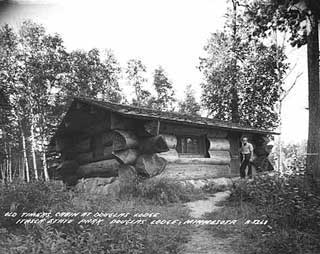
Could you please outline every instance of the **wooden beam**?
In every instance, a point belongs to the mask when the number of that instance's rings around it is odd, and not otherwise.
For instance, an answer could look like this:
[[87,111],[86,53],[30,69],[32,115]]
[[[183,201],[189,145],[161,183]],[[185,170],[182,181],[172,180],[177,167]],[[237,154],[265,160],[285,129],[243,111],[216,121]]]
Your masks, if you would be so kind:
[[179,160],[179,155],[176,149],[169,149],[169,151],[165,152],[157,153],[158,156],[165,159],[168,162],[173,162],[177,160],[178,158]]
[[166,178],[178,180],[188,180],[207,179],[219,177],[226,176],[230,175],[230,169],[229,165],[219,165],[197,164],[181,164],[171,163],[166,166],[166,167],[164,171],[156,177],[162,178]]
[[223,154],[223,157],[222,155],[218,157],[218,156],[211,158],[181,158],[183,157],[175,158],[171,158],[169,157],[168,159],[170,163],[181,164],[196,164],[215,165],[229,165],[231,159],[229,154]]
[[151,154],[156,153],[165,152],[169,150],[167,143],[165,139],[162,135],[157,135],[159,136],[151,137],[141,138],[139,142],[139,148],[141,153]]
[[104,160],[96,162],[88,163],[80,166],[78,170],[77,169],[77,174],[79,178],[84,177],[108,177],[117,176],[118,174],[118,169],[120,165],[120,164],[117,160],[113,159],[109,160]]
[[136,169],[138,173],[145,176],[152,177],[161,173],[165,168],[167,164],[167,162],[156,154],[144,154],[139,156],[135,165]]
[[112,154],[114,155],[115,159],[117,159],[121,164],[125,164],[129,165],[130,164],[134,164],[138,157],[139,153],[140,152],[136,149],[128,149],[124,150],[118,151],[113,151]]
[[206,159],[211,159],[216,162],[222,164],[230,164],[231,159],[230,154],[230,152],[228,151],[209,150],[208,152],[210,156],[210,158],[203,158]]
[[229,151],[230,149],[230,143],[228,139],[222,138],[212,138],[208,137],[208,140],[210,144],[209,149],[209,151],[214,150],[220,150]]
[[139,145],[138,139],[135,134],[131,131],[115,130],[113,134],[113,150],[116,151],[123,150],[131,148],[137,148]]

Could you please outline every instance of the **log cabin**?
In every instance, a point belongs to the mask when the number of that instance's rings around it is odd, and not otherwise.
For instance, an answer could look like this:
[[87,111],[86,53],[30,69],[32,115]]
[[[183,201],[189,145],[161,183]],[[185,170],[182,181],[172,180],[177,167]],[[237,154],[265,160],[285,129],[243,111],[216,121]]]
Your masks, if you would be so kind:
[[60,166],[55,171],[54,176],[73,184],[79,178],[102,177],[110,177],[117,176],[120,168],[127,165],[135,169],[137,173],[143,176],[152,177],[157,175],[181,180],[196,179],[206,179],[224,176],[238,176],[240,163],[239,152],[241,137],[245,135],[253,145],[255,154],[254,165],[257,170],[272,170],[272,166],[268,160],[268,156],[271,150],[268,144],[270,136],[278,133],[266,130],[244,126],[237,124],[203,117],[172,112],[163,112],[146,108],[137,107],[85,98],[75,98],[50,142],[50,150],[59,153],[61,161]]

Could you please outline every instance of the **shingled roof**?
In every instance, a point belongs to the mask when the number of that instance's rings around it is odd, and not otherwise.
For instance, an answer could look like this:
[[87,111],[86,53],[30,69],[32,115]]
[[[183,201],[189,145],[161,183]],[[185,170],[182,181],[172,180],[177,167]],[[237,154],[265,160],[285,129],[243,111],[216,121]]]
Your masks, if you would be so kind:
[[74,102],[79,102],[97,107],[103,109],[107,111],[115,112],[124,116],[132,118],[150,120],[157,120],[171,122],[179,124],[188,125],[211,128],[219,128],[231,130],[235,130],[243,132],[247,132],[261,134],[280,134],[273,131],[245,126],[227,121],[223,121],[211,118],[202,117],[193,115],[170,112],[160,111],[148,108],[142,107],[138,107],[115,103],[107,101],[103,101],[80,97],[74,98]]

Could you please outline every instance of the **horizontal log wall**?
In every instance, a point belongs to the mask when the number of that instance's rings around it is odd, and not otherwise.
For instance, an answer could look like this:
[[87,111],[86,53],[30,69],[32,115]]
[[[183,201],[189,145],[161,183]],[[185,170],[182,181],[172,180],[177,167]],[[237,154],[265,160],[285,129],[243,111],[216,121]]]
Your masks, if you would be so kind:
[[230,155],[228,158],[227,156],[223,157],[221,155],[221,157],[203,158],[181,158],[181,157],[175,160],[173,160],[169,163],[184,164],[199,164],[218,165],[226,165],[230,164]]
[[169,162],[173,162],[178,159],[179,159],[179,155],[176,149],[171,149],[173,148],[169,149],[170,150],[166,152],[158,153],[158,156],[165,159],[165,160]]
[[115,130],[113,133],[113,151],[118,151],[127,149],[132,148],[137,148],[139,147],[139,143],[138,139],[136,135],[133,131]]
[[77,171],[77,174],[79,178],[86,177],[106,177],[117,176],[118,174],[118,169],[120,165],[120,163],[116,160],[114,159],[110,159],[112,160],[105,160],[94,162],[88,163],[79,167]]
[[224,138],[219,138],[213,137],[215,138],[207,137],[209,142],[209,148],[208,152],[210,156],[211,159],[214,159],[218,161],[222,164],[229,164],[229,166],[231,162],[230,149],[230,143],[228,139]]
[[169,164],[168,164],[165,170],[158,176],[156,177],[161,177],[174,179],[179,180],[204,179],[214,178],[217,177],[226,176],[230,174],[230,167],[227,165],[221,165],[199,164],[185,164],[171,163]]
[[[230,174],[230,165],[231,161],[230,150],[230,142],[227,137],[227,132],[219,130],[211,130],[193,127],[188,127],[170,124],[161,124],[157,121],[149,121],[148,124],[138,123],[134,120],[111,114],[109,124],[102,123],[108,127],[102,132],[98,133],[93,133],[92,136],[82,136],[73,144],[68,139],[65,143],[57,142],[58,146],[61,151],[66,150],[66,147],[73,147],[77,154],[68,156],[76,159],[80,166],[76,173],[80,177],[107,177],[116,175],[119,165],[131,165],[135,167],[137,171],[151,177],[158,174],[163,171],[162,175],[175,178],[188,179],[201,179],[217,177],[217,176]],[[193,135],[202,135],[208,138],[209,146],[208,150],[209,158],[180,157],[176,149],[177,145],[177,139],[176,135]],[[141,126],[142,130],[138,130],[134,129],[137,125]]]

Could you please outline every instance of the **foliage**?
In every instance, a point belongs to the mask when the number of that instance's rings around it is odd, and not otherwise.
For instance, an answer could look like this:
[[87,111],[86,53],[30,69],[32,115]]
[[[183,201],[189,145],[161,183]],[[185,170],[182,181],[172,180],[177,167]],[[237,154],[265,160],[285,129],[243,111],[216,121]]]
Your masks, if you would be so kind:
[[132,59],[127,62],[126,72],[129,83],[134,89],[136,98],[133,100],[133,104],[139,106],[146,106],[151,94],[150,92],[143,87],[145,83],[147,80],[145,77],[146,71],[146,67],[142,62],[141,60],[137,59]]
[[288,170],[294,170],[298,168],[302,169],[305,168],[306,162],[306,151],[307,145],[305,141],[303,141],[303,142],[295,144],[287,144],[281,147],[284,154],[285,159],[285,163]]
[[209,215],[209,218],[217,218],[237,219],[243,223],[247,220],[259,219],[268,221],[267,225],[244,225],[239,224],[231,227],[216,228],[212,231],[216,233],[221,229],[224,234],[237,233],[241,236],[239,240],[234,243],[234,248],[240,249],[240,253],[318,253],[320,249],[319,241],[320,233],[320,193],[313,188],[309,188],[301,171],[297,171],[293,174],[282,176],[275,174],[266,174],[255,177],[253,181],[245,182],[240,182],[233,191],[225,209],[216,214]]
[[[319,128],[320,124],[318,114],[320,100],[318,91],[319,87],[319,36],[318,36],[320,13],[320,5],[318,0],[288,0],[284,1],[272,0],[265,1],[255,0],[247,6],[246,16],[253,23],[255,28],[252,34],[257,37],[261,37],[265,38],[274,31],[280,31],[284,33],[289,32],[291,45],[299,47],[303,45],[307,44],[308,83],[309,103],[308,107],[309,111],[309,122],[308,145],[307,167],[309,178],[319,178],[320,145],[319,140]],[[318,156],[313,155],[318,153]]]
[[121,100],[121,93],[118,81],[120,77],[121,69],[112,51],[108,50],[103,55],[96,49],[92,49],[88,52],[82,51],[75,51],[71,52],[68,58],[69,71],[63,78],[62,82],[64,82],[62,89],[66,93],[67,97],[72,95],[85,96],[93,98],[98,97],[111,101],[118,102]]
[[66,192],[64,187],[62,185],[52,182],[47,183],[40,181],[27,183],[23,181],[18,181],[8,184],[0,184],[0,215],[1,213],[0,222],[0,227],[13,227],[18,225],[13,224],[13,220],[7,217],[2,216],[8,211],[19,213],[34,211],[35,212],[46,210],[52,208],[70,200],[70,193]]
[[164,70],[160,65],[154,72],[153,79],[154,77],[153,83],[156,93],[156,97],[151,97],[148,103],[152,108],[159,110],[163,110],[167,111],[173,109],[173,104],[175,101],[175,97],[174,99],[175,94],[173,89],[172,84],[169,80]]
[[[42,163],[43,172],[46,179],[48,179],[47,168],[46,147],[54,129],[61,119],[70,96],[83,96],[98,97],[118,102],[122,99],[118,81],[121,70],[115,56],[109,51],[102,55],[96,48],[87,52],[81,51],[67,52],[62,39],[59,34],[48,34],[43,26],[30,21],[24,21],[17,31],[8,25],[4,25],[0,29],[0,82],[1,90],[9,101],[11,107],[6,117],[4,129],[7,133],[6,138],[1,140],[1,146],[5,147],[6,158],[0,157],[1,162],[5,161],[7,167],[14,167],[21,164],[22,158],[26,172],[28,167],[30,154],[32,155],[32,166],[34,174],[30,174],[32,178],[37,176],[37,164]],[[9,168],[9,172],[14,171]],[[7,176],[3,175],[3,179]]]
[[254,0],[249,3],[246,9],[245,15],[249,18],[249,21],[256,25],[252,35],[255,36],[261,36],[266,37],[272,33],[270,32],[277,30],[281,32],[290,32],[290,36],[289,40],[292,46],[296,46],[299,47],[307,43],[307,37],[310,30],[310,25],[313,26],[310,17],[315,14],[317,19],[319,19],[320,8],[318,0],[289,0],[285,1],[271,0]]
[[228,14],[226,28],[220,32],[213,33],[205,48],[206,56],[201,59],[199,67],[205,77],[205,81],[202,85],[203,92],[202,99],[203,104],[213,117],[223,120],[235,120],[234,109],[236,103],[236,111],[238,111],[240,123],[257,127],[268,128],[273,128],[277,126],[278,120],[278,115],[275,109],[275,105],[279,100],[282,90],[281,86],[284,75],[288,67],[285,61],[286,58],[282,48],[278,47],[272,43],[269,45],[264,42],[257,40],[252,40],[251,36],[254,26],[243,15],[243,11],[238,11],[237,18],[236,33],[229,32],[235,27],[234,23],[229,24],[234,18]]
[[[111,224],[107,222],[112,219],[107,219],[107,221],[98,225],[90,225],[78,224],[77,219],[74,223],[66,224],[56,224],[48,225],[44,224],[30,225],[23,225],[17,228],[12,224],[1,221],[0,240],[0,252],[3,253],[71,253],[160,253],[178,253],[178,248],[182,243],[187,241],[188,230],[185,226],[152,225],[147,223],[142,225],[127,225]],[[108,212],[112,213],[127,212],[132,214],[137,213],[160,213],[162,219],[182,219],[187,217],[187,211],[177,206],[160,206],[148,205],[144,203],[143,199],[119,200],[112,200],[100,195],[94,196],[90,196],[84,193],[78,193],[65,190],[62,185],[42,182],[36,182],[27,184],[17,183],[13,183],[1,186],[1,197],[0,201],[1,209],[1,214],[9,209],[8,205],[13,203],[8,201],[13,198],[17,204],[14,208],[11,204],[11,211],[42,211],[46,212],[51,211],[52,213],[64,211],[77,212]]]
[[193,90],[191,85],[187,85],[187,86],[184,92],[184,98],[183,100],[179,102],[179,112],[185,114],[196,115],[200,115],[199,110],[200,112],[201,107],[199,103],[196,100],[194,95],[195,91]]

